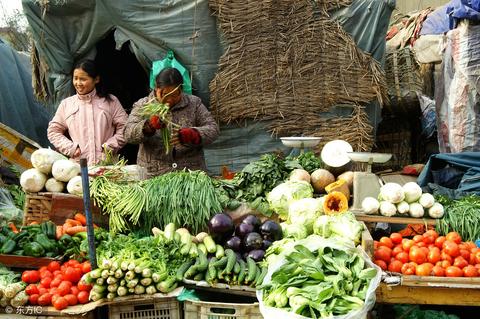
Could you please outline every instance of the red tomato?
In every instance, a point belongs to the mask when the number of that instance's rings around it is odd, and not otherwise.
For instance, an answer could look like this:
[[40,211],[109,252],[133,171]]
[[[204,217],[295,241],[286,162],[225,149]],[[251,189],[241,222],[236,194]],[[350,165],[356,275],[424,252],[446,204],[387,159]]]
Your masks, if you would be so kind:
[[43,278],[40,282],[41,285],[46,288],[50,288],[50,285],[52,281],[52,278],[48,277],[44,277],[46,278]]
[[38,270],[40,273],[45,271],[48,270],[47,266],[43,266],[38,269]]
[[[373,262],[383,270],[385,270],[383,271],[387,270],[387,265],[385,261],[381,260],[376,260]],[[83,292],[82,290],[81,292]],[[79,294],[80,296],[80,293]]]
[[84,261],[86,262],[82,263],[82,269],[81,267],[83,274],[87,273],[91,271],[91,265],[89,261]]
[[409,257],[410,261],[414,262],[418,264],[422,264],[426,262],[427,258],[426,253],[420,248],[412,248],[409,253]]
[[474,266],[478,269],[480,269],[480,264],[475,264]]
[[80,280],[77,286],[80,291],[90,291],[92,287],[91,285],[85,283],[85,281],[81,280]]
[[25,289],[25,293],[28,295],[39,294],[39,290],[37,286],[38,285],[33,284],[29,284]]
[[46,293],[47,292],[49,291],[47,289],[43,287],[39,287],[38,289],[39,291],[39,295],[42,295]]
[[401,271],[403,264],[401,261],[397,260],[393,260],[388,266],[388,271],[399,273],[401,273]]
[[474,251],[472,250],[476,250],[477,251],[479,249],[475,244],[474,242],[470,241],[469,242],[465,242],[465,243],[467,246],[469,251],[472,252]]
[[22,274],[22,281],[29,284],[36,283],[40,280],[40,274],[39,272],[34,270],[29,270],[31,271],[24,271]]
[[415,274],[415,270],[417,266],[417,264],[413,262],[409,262],[404,264],[403,265],[401,269],[402,274],[407,275],[413,275]]
[[463,268],[463,273],[464,277],[477,277],[478,275],[478,271],[476,267],[471,265],[469,265]]
[[[89,302],[89,292],[85,291],[80,291],[78,295],[77,296],[78,301],[80,304],[84,304]],[[386,265],[385,266],[386,268]]]
[[50,294],[51,292],[52,296],[59,295],[59,291],[58,287],[53,287],[55,288],[50,288],[49,291]]
[[403,252],[403,249],[400,244],[399,246],[395,246],[392,251],[392,256],[394,257],[399,253]]
[[447,260],[441,260],[443,261],[439,261],[441,267],[445,269],[451,266],[452,266],[452,265],[451,261]]
[[376,260],[382,260],[386,262],[387,263],[390,261],[391,257],[391,250],[388,248],[384,246],[381,246],[374,252],[374,256]]
[[62,279],[58,277],[54,278],[51,282],[50,285],[51,289],[53,287],[58,287],[62,281]]
[[435,237],[433,238],[436,239],[440,236],[439,235],[435,230],[428,230],[422,235],[427,236]]
[[64,275],[64,279],[69,281],[72,283],[77,283],[80,279],[82,275],[82,273],[81,269],[76,268],[72,267],[70,267],[66,269]]
[[440,249],[437,247],[435,247],[430,250],[427,256],[428,261],[433,264],[436,264],[439,260],[440,262],[441,256]]
[[439,277],[444,277],[445,275],[445,269],[443,267],[436,265],[432,268],[431,275]]
[[56,292],[56,293],[51,292],[52,294],[51,303],[54,304],[57,299],[63,296],[61,296],[61,295]]
[[456,244],[460,244],[462,241],[462,239],[460,235],[456,232],[450,232],[445,236],[447,241],[452,241],[456,243]]
[[447,277],[462,277],[463,275],[463,270],[455,266],[450,266],[446,268],[445,273]]
[[76,296],[77,296],[80,290],[79,289],[77,286],[72,286],[70,290],[71,294],[72,294]]
[[434,243],[436,238],[430,235],[425,235],[424,233],[423,238],[423,243],[425,243],[427,245]]
[[385,236],[381,238],[378,245],[379,247],[381,246],[385,246],[391,249],[392,249],[394,245],[392,241],[389,237],[385,237]]
[[402,244],[403,250],[408,253],[411,248],[415,243],[413,240],[408,239],[404,241],[403,240]]
[[416,243],[424,242],[423,241],[423,236],[421,235],[416,235],[413,237],[413,241]]
[[419,242],[414,245],[420,248],[427,248],[427,244],[422,241],[423,242]]
[[440,249],[444,248],[443,247],[443,244],[446,240],[447,239],[443,236],[439,236],[435,241],[435,246],[436,246]]
[[401,234],[395,232],[390,234],[390,238],[394,244],[400,244],[402,243],[402,239],[403,239]]
[[455,266],[461,269],[462,269],[467,266],[468,266],[468,263],[463,257],[459,256],[454,259],[453,267],[454,266]]
[[43,306],[49,306],[51,304],[51,300],[52,296],[50,293],[45,293],[41,295],[40,295],[38,299],[38,305]]
[[53,304],[54,308],[58,310],[62,310],[68,307],[68,301],[63,297],[58,297]]
[[29,296],[29,304],[32,305],[36,305],[38,304],[39,294],[34,294]]
[[58,287],[58,291],[61,296],[66,296],[64,295],[69,294],[72,286],[72,283],[68,281],[62,281]]
[[40,277],[41,279],[45,278],[49,277],[47,278],[52,278],[54,277],[52,273],[48,270],[43,270],[45,271],[39,271],[40,275]]
[[70,260],[63,264],[68,267],[69,266],[75,266],[79,264],[81,264],[76,260],[72,259]]
[[61,270],[55,270],[53,273],[54,277],[58,276],[56,275],[61,275],[62,274]]
[[463,249],[461,249],[460,252],[460,256],[462,256],[465,260],[469,261],[467,260],[470,260],[470,254],[469,250]]
[[430,275],[433,268],[434,267],[433,264],[429,263],[424,263],[422,264],[417,266],[415,270],[415,274],[418,276],[428,276]]
[[57,261],[53,261],[51,262],[50,262],[48,266],[48,270],[53,273],[54,271],[59,270],[60,270],[61,266],[59,262]]
[[446,240],[443,245],[443,251],[446,251],[444,252],[452,257],[456,257],[460,255],[460,251],[457,244],[456,243],[452,241]]
[[65,298],[70,306],[73,306],[77,304],[78,302],[77,296],[73,294],[68,294],[63,298]]
[[404,252],[400,252],[402,253],[397,254],[395,258],[400,261],[400,262],[405,263],[409,262],[409,257],[408,253]]

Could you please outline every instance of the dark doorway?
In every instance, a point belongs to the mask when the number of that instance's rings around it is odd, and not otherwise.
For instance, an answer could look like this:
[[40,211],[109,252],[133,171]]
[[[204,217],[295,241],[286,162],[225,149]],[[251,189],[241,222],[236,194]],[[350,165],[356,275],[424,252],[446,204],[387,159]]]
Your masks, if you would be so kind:
[[[97,54],[95,60],[97,65],[102,72],[101,76],[108,91],[117,97],[120,101],[126,112],[129,114],[134,103],[141,98],[147,96],[149,92],[149,80],[148,75],[129,48],[129,42],[124,43],[120,50],[115,49],[116,44],[114,38],[114,30],[110,34],[96,44]],[[138,150],[138,145],[127,144],[119,153],[127,159],[129,164],[135,164]]]

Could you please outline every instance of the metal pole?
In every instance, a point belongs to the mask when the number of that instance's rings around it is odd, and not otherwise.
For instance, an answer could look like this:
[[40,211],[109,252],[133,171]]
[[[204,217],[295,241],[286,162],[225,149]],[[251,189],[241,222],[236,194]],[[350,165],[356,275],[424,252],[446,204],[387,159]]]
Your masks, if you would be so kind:
[[87,230],[89,249],[89,257],[92,269],[96,269],[97,267],[94,230],[93,223],[93,219],[91,211],[90,195],[89,190],[89,182],[87,162],[86,158],[80,158],[81,175],[82,181],[83,197],[84,209],[86,217],[87,225]]

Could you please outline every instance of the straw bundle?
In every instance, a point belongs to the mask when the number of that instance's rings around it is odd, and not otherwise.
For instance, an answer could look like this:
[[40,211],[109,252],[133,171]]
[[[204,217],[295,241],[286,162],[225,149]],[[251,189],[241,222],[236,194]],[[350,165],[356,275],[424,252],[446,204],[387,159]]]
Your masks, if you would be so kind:
[[357,48],[353,40],[339,25],[327,17],[327,9],[347,5],[347,1],[270,0],[238,1],[210,0],[210,5],[214,11],[228,47],[219,62],[219,70],[210,84],[212,110],[217,119],[224,123],[239,122],[249,119],[261,121],[272,120],[269,130],[276,135],[306,134],[324,137],[324,141],[332,137],[350,140],[356,149],[368,150],[372,144],[371,128],[364,112],[359,107],[352,118],[321,119],[319,113],[326,112],[335,104],[359,105],[377,99],[382,103],[385,93],[385,81],[383,72],[377,62]]

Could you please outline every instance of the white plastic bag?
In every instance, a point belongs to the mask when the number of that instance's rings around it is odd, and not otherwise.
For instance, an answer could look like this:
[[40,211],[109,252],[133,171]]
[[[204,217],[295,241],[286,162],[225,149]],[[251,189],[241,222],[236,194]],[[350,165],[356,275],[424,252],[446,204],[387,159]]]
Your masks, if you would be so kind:
[[[368,312],[375,306],[376,296],[375,292],[379,285],[380,284],[382,272],[380,268],[372,262],[370,258],[360,246],[355,248],[352,242],[340,242],[336,240],[314,235],[312,235],[307,238],[300,240],[294,244],[299,245],[303,245],[311,251],[315,251],[322,247],[329,247],[340,250],[356,249],[364,259],[367,265],[377,270],[376,277],[372,278],[368,287],[365,302],[362,308],[352,311],[345,315],[328,317],[331,319],[362,319],[367,316]],[[279,318],[286,319],[307,319],[309,318],[277,308],[265,306],[263,299],[263,291],[258,289],[256,293],[259,303],[260,311],[264,318],[269,319]],[[286,263],[285,254],[284,252],[279,257],[274,265],[269,265],[267,274],[262,284],[270,283],[272,274],[284,264]],[[311,240],[312,236],[317,237],[313,241]],[[286,254],[289,254],[288,250]]]
[[0,188],[0,226],[6,225],[8,222],[12,222],[17,225],[21,225],[23,217],[23,211],[15,206],[13,199],[9,191],[4,188]]

